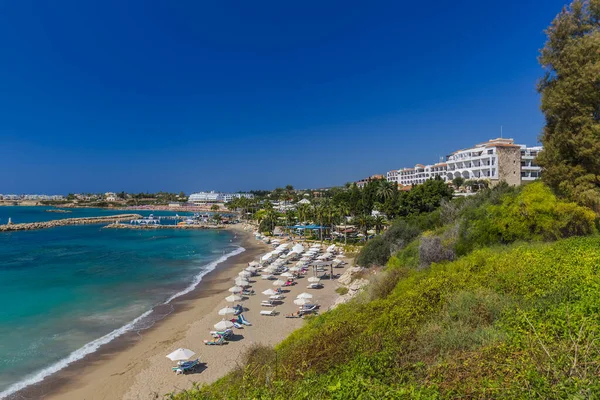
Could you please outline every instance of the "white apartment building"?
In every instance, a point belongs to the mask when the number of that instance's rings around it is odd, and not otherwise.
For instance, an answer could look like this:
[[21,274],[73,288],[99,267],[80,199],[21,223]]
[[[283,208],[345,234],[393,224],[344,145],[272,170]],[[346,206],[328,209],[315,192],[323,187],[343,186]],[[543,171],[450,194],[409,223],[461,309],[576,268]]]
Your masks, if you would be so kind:
[[537,146],[531,147],[521,146],[521,179],[524,181],[529,181],[534,180],[540,177],[541,169],[535,161],[536,157],[543,148],[542,146]]
[[535,156],[542,150],[542,146],[530,147],[514,144],[514,140],[499,138],[478,144],[471,148],[456,151],[446,157],[446,162],[430,165],[417,164],[414,168],[406,168],[387,172],[387,180],[402,185],[411,185],[424,183],[428,179],[432,179],[438,176],[448,183],[459,176],[466,180],[475,179],[489,179],[493,185],[502,180],[512,185],[519,185],[523,181],[530,181],[540,177],[541,169],[535,162]]
[[255,195],[248,193],[224,193],[212,191],[208,192],[202,192],[194,193],[189,196],[188,201],[189,202],[197,204],[208,203],[226,203],[231,201],[236,198],[243,198],[253,199]]

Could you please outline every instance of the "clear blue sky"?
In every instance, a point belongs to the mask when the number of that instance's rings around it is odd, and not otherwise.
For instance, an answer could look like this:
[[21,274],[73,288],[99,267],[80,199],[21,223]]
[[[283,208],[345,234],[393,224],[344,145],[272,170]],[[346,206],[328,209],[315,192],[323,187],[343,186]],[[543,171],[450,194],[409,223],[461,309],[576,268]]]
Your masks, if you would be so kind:
[[543,31],[566,2],[560,0],[452,1],[256,1],[224,1],[80,0],[40,1],[0,1],[0,193],[61,193],[85,191],[171,191],[268,189],[289,184],[302,188],[338,185],[372,174],[419,163],[429,163],[452,151],[499,135],[500,125],[504,125],[504,136],[533,146],[543,125],[535,84],[542,71],[535,59],[545,40]]

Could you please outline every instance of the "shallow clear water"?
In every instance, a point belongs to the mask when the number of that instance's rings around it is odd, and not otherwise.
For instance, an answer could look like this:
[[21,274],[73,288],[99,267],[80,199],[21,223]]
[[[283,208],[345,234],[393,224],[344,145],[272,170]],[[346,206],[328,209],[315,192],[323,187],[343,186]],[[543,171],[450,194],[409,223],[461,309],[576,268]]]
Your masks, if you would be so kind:
[[[0,394],[15,382],[22,381],[68,356],[86,344],[118,329],[193,283],[196,277],[214,266],[209,264],[239,248],[229,232],[206,230],[131,230],[103,229],[98,225],[63,227],[33,231],[0,233]],[[38,210],[39,215],[75,215],[47,213]]]

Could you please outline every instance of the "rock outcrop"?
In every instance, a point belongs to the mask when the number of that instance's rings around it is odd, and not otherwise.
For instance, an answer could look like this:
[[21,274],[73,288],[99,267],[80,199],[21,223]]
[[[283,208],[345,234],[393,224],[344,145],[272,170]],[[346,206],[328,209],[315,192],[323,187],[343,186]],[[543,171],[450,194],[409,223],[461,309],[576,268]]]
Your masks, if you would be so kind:
[[347,293],[338,297],[333,304],[329,309],[333,309],[339,305],[347,302],[354,297],[361,291],[363,287],[369,283],[369,280],[362,277],[362,275],[366,268],[360,267],[349,267],[340,277],[337,281],[344,287],[348,289]]

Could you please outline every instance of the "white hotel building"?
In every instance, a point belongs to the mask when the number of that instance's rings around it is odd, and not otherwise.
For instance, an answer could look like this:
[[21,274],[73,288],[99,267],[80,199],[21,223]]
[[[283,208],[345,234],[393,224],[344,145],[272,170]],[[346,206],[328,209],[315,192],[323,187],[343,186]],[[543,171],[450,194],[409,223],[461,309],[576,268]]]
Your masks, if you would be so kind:
[[202,192],[194,193],[189,196],[188,201],[189,202],[197,204],[214,203],[226,203],[231,201],[236,198],[240,198],[244,197],[249,199],[253,199],[255,195],[248,193],[224,193],[212,191],[208,192]]
[[411,168],[389,171],[387,175],[387,180],[402,185],[411,185],[424,183],[428,179],[438,176],[448,183],[455,178],[461,177],[466,180],[475,179],[489,179],[493,185],[503,180],[512,185],[518,185],[525,181],[536,180],[540,175],[541,169],[535,162],[536,155],[542,150],[542,146],[530,147],[514,144],[514,139],[505,139],[499,138],[478,144],[471,148],[456,151],[446,157],[446,162],[430,165],[418,164]]

